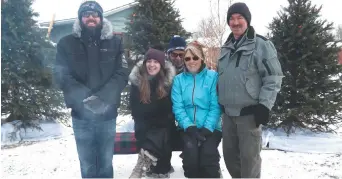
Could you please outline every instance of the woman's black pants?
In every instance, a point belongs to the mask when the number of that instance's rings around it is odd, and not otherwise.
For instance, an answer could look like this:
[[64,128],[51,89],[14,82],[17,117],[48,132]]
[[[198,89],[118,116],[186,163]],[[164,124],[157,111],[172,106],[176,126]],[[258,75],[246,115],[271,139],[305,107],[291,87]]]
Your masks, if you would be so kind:
[[218,146],[221,141],[222,136],[222,132],[215,130],[212,135],[206,138],[206,140],[199,145],[197,139],[186,133],[182,134],[183,142],[183,154],[182,152],[183,164],[184,176],[188,178],[220,178],[220,164],[219,166],[220,155],[218,150]]

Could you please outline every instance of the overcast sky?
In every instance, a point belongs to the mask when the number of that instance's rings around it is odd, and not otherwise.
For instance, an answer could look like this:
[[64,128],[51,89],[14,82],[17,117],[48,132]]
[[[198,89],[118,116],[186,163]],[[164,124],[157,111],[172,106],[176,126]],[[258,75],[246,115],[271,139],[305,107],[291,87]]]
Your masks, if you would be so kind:
[[[273,17],[277,17],[277,11],[281,10],[281,6],[287,6],[287,0],[234,0],[234,2],[244,2],[248,5],[252,15],[251,25],[256,29],[257,33],[264,35],[268,32],[267,26],[272,21]],[[35,0],[33,7],[34,10],[40,14],[38,21],[49,21],[51,18],[53,13],[56,12],[56,19],[63,19],[76,17],[78,8],[82,0]],[[183,26],[187,31],[196,31],[199,21],[204,18],[210,15],[210,0],[176,0],[175,7],[179,9],[181,17],[184,19]],[[335,28],[338,24],[342,24],[342,17],[341,13],[342,9],[342,0],[312,0],[312,4],[323,5],[321,13],[322,17],[327,19],[330,22],[334,22]],[[128,3],[133,2],[133,0],[97,0],[101,5],[105,11],[109,10]],[[222,15],[226,16],[229,0],[220,0],[220,10]],[[213,2],[217,2],[217,0],[212,0]]]

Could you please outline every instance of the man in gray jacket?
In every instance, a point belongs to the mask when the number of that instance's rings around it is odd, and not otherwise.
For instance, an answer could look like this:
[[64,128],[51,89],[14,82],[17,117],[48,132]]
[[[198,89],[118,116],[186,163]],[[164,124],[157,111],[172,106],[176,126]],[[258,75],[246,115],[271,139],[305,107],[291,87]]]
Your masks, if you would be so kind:
[[252,26],[250,26],[251,18],[251,13],[245,3],[235,3],[229,8],[227,16],[227,22],[232,32],[225,43],[221,48],[221,53],[218,62],[219,83],[218,81],[219,102],[223,110],[223,151],[225,163],[230,175],[234,178],[260,178],[261,170],[261,158],[260,156],[262,140],[262,134],[261,125],[267,125],[269,118],[269,113],[274,104],[277,94],[280,91],[283,75],[280,64],[277,57],[277,52],[272,42],[262,36],[256,34]]

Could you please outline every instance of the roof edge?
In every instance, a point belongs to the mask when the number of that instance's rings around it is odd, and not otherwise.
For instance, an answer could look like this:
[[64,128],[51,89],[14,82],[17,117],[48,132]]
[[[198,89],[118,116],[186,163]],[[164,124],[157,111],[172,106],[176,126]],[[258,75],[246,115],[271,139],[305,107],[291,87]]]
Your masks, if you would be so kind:
[[[103,15],[105,17],[109,16],[114,14],[125,10],[135,6],[139,3],[137,2],[133,2],[126,4],[112,9],[104,12]],[[54,23],[54,25],[62,25],[72,23],[77,19],[75,18],[70,18],[66,19],[56,20]],[[45,26],[49,26],[50,22],[51,21],[47,21],[43,22],[38,22],[39,26],[43,28]]]

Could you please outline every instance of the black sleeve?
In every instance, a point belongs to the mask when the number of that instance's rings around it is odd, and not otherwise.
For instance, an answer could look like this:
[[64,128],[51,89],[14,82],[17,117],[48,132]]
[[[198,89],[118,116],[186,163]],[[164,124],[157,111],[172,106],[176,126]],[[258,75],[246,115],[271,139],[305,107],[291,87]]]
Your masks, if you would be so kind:
[[83,104],[83,100],[89,96],[91,92],[89,88],[79,82],[72,76],[67,63],[67,56],[65,51],[63,45],[62,45],[64,41],[61,40],[57,45],[57,50],[56,59],[54,67],[53,72],[54,79],[57,84],[57,85],[63,92],[67,107],[74,108],[78,108]]

